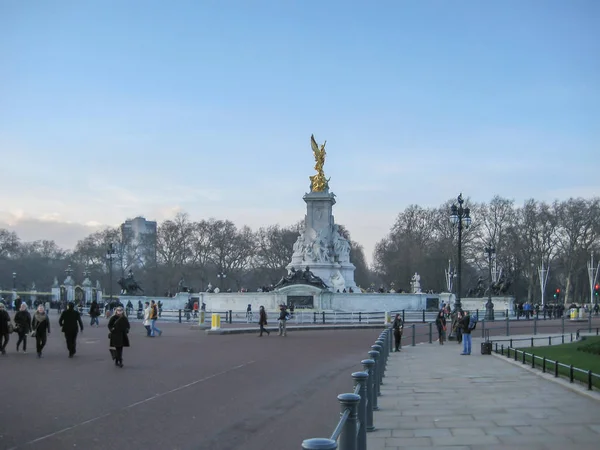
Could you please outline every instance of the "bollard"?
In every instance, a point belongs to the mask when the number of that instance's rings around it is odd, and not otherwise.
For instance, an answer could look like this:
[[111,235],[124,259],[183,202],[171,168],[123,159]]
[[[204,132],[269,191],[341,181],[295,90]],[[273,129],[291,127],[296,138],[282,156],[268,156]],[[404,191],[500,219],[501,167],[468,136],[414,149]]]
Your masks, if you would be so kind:
[[429,324],[429,342],[431,345],[433,341],[432,340],[432,336],[433,338],[432,333],[433,335],[432,329],[432,325],[433,325],[431,321]]
[[387,365],[387,346],[382,338],[380,338],[376,340],[375,344],[380,346],[381,348],[381,355],[382,379],[385,375],[385,369]]
[[182,323],[182,311],[180,308],[178,311],[178,322],[181,323]]
[[426,321],[426,312],[424,308],[422,311],[422,322],[425,323]]
[[415,328],[415,324],[412,324],[412,346],[415,346],[416,344]]
[[510,324],[509,320],[510,320],[508,316],[506,318],[506,336],[510,336]]
[[358,320],[360,324],[362,321],[362,315],[360,311],[359,313],[359,318]]
[[377,374],[378,366],[377,361],[379,356],[379,352],[372,350],[368,352],[369,356],[374,362],[371,373],[372,383],[372,390],[373,410],[379,410],[377,399],[378,395],[377,394],[377,386],[378,372]]
[[232,324],[233,323],[232,318],[233,314],[232,316],[232,310],[229,310],[229,324]]
[[552,337],[550,335],[548,338],[548,345],[551,346],[552,344],[552,340],[551,342]]
[[366,406],[366,429],[369,433],[375,430],[373,423],[373,406],[374,408],[373,399],[373,370],[375,363],[375,361],[371,359],[366,359],[361,361],[361,363],[363,366],[364,372],[368,374],[368,378],[366,381],[366,397],[367,401]]
[[486,322],[485,317],[481,322],[482,326],[481,330],[482,332],[482,336],[480,337],[485,338]]
[[337,396],[340,403],[341,411],[342,416],[348,408],[349,410],[349,414],[345,424],[343,427],[338,440],[340,450],[357,450],[357,442],[358,420],[357,411],[360,400],[360,396],[353,393],[344,393]]
[[313,312],[313,323],[315,323],[316,325],[317,319],[317,312]]
[[402,313],[402,322],[405,323],[405,311],[403,308]]
[[380,385],[382,384],[382,380],[383,376],[382,377],[383,367],[382,365],[383,361],[383,356],[381,346],[376,344],[372,346],[371,345],[371,349],[378,352],[378,356],[376,359],[377,367],[376,388],[378,397],[381,395],[381,390]]
[[213,313],[211,319],[211,328],[212,330],[216,330],[220,329],[221,322],[221,318],[219,313]]
[[357,440],[357,450],[367,450],[367,439],[366,435],[367,427],[367,384],[369,376],[367,372],[354,372],[352,375],[355,391],[357,386],[359,386],[360,401],[358,407],[358,418],[359,424]]
[[336,441],[330,439],[324,438],[313,438],[315,439],[310,439],[302,441],[302,450],[336,450],[338,447]]

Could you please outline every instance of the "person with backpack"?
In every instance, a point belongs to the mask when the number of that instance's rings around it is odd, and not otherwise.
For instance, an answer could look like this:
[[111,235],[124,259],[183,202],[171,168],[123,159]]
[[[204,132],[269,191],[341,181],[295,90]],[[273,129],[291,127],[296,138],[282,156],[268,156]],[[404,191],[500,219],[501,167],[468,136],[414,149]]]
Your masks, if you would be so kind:
[[476,328],[477,322],[477,316],[475,315],[471,316],[468,311],[464,311],[464,316],[461,322],[462,328],[463,346],[463,350],[461,355],[470,355],[472,348],[472,339],[471,332]]

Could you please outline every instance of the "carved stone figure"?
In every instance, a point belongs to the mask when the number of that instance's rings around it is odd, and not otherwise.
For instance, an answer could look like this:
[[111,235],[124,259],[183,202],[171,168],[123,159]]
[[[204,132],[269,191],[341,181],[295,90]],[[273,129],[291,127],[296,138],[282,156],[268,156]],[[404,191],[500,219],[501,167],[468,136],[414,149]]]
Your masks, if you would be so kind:
[[333,226],[333,241],[334,251],[336,255],[339,262],[349,262],[349,255],[351,247],[347,239],[343,238],[339,231],[339,227],[337,224]]
[[336,270],[332,275],[330,278],[330,284],[333,288],[334,292],[338,292],[336,291],[342,292],[345,288],[345,281],[339,270]]
[[420,276],[416,271],[415,273],[411,279],[411,283],[412,293],[421,293]]

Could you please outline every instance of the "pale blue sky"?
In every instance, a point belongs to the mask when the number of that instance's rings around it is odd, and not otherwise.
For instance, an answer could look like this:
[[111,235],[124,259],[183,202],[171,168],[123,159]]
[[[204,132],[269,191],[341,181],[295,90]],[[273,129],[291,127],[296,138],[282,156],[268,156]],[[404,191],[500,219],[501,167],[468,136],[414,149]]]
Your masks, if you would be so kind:
[[3,164],[3,193],[0,203],[0,225],[9,224],[27,239],[51,237],[68,246],[91,230],[75,224],[114,225],[135,214],[162,221],[182,209],[194,219],[217,217],[256,227],[275,223],[290,224],[302,218],[306,209],[301,197],[307,191],[314,164],[309,139],[312,132],[319,142],[327,140],[326,174],[337,197],[336,216],[366,248],[369,259],[375,243],[387,233],[399,211],[411,203],[434,207],[461,192],[477,201],[489,201],[496,193],[520,202],[531,197],[546,200],[599,195],[600,101],[600,2],[595,0],[443,1],[291,1],[180,1],[1,0],[0,11],[0,154]]

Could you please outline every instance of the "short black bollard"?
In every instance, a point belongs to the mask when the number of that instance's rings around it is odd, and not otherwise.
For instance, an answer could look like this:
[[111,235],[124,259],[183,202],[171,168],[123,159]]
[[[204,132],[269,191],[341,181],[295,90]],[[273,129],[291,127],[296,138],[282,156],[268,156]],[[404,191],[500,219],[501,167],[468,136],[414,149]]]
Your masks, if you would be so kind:
[[559,367],[559,362],[557,359],[554,364],[554,377],[556,378],[558,377]]
[[322,323],[325,324],[325,316],[326,318],[325,313],[323,310],[322,315]]
[[358,416],[359,426],[357,440],[357,448],[360,450],[366,450],[367,446],[367,439],[366,435],[367,427],[367,384],[369,376],[367,372],[354,372],[352,375],[355,391],[357,386],[359,386],[358,394],[360,395],[360,401],[358,407]]
[[551,341],[552,337],[550,335],[548,338],[548,345],[551,346],[552,344],[552,339]]
[[569,367],[569,377],[570,383],[573,383],[574,381],[574,369],[572,363]]
[[313,312],[313,323],[315,323],[316,325],[317,321],[317,312]]
[[179,323],[182,323],[182,311],[180,308],[178,311],[178,319]]
[[588,390],[592,391],[592,371],[590,370],[589,369],[587,374],[588,376]]
[[405,311],[403,308],[402,313],[402,322],[405,323]]
[[353,393],[344,393],[337,396],[340,403],[341,411],[342,416],[348,408],[349,410],[349,414],[344,427],[343,427],[338,439],[340,450],[357,450],[358,415],[357,414],[358,407],[360,400],[360,396]]
[[371,359],[366,359],[361,361],[361,363],[363,366],[364,372],[368,374],[368,378],[366,382],[366,397],[367,401],[366,408],[366,431],[371,432],[375,430],[373,422],[373,373],[375,361]]
[[361,312],[359,312],[359,315],[358,320],[360,324],[362,321],[362,316]]
[[513,342],[512,337],[509,341],[509,345],[512,349],[513,347]]
[[526,355],[524,350],[522,353],[522,364],[526,364]]
[[229,324],[232,324],[233,322],[232,316],[233,318],[232,310],[229,310]]
[[426,321],[426,314],[425,309],[423,309],[422,314],[422,322],[425,323]]
[[415,324],[412,324],[412,346],[415,346],[416,344],[415,328]]
[[510,320],[508,316],[506,318],[506,336],[510,336]]
[[383,356],[381,346],[376,344],[372,346],[371,345],[371,349],[378,352],[378,356],[376,360],[377,366],[377,372],[376,383],[377,395],[380,396],[381,394],[381,390],[380,386],[382,383],[383,373],[382,375],[383,369]]
[[314,438],[312,439],[304,440],[302,443],[302,450],[336,450],[338,447],[337,442],[333,440],[325,438]]
[[371,373],[372,383],[372,390],[373,410],[379,410],[377,399],[378,396],[377,393],[378,368],[378,364],[379,352],[372,350],[368,352],[369,356],[374,362]]
[[432,333],[433,328],[433,324],[431,321],[429,324],[429,342],[431,345],[433,341],[432,339],[433,331]]
[[544,355],[542,362],[542,372],[545,373],[546,371],[546,358]]
[[532,336],[531,341],[531,347],[534,347],[534,339]]
[[535,355],[533,354],[531,355],[532,359],[532,366],[530,367],[535,368]]

